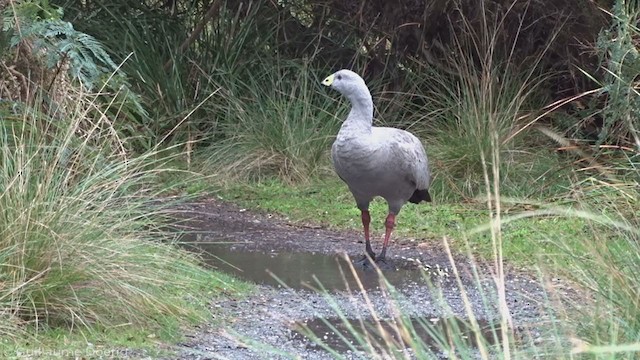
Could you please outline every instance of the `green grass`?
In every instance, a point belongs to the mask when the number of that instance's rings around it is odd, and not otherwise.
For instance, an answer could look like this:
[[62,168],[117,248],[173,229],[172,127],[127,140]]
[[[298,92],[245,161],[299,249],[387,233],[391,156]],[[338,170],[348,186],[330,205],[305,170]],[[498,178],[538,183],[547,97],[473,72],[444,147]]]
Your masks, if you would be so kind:
[[[435,73],[429,73],[418,81],[433,84],[436,88],[426,96],[425,105],[413,111],[417,132],[423,134],[434,167],[444,169],[439,175],[449,180],[452,191],[463,197],[473,197],[484,188],[483,166],[485,162],[490,163],[490,156],[493,146],[498,146],[500,151],[501,180],[504,190],[517,189],[521,186],[506,186],[509,182],[524,180],[531,167],[540,167],[534,157],[542,153],[538,134],[530,134],[528,131],[514,137],[530,107],[540,106],[532,100],[536,95],[535,90],[543,81],[511,75],[512,69],[491,68],[489,74],[479,74],[480,70],[473,70],[469,64],[459,64],[460,80]],[[543,166],[548,166],[553,157],[546,154]],[[429,117],[421,117],[421,114],[434,114]],[[498,82],[498,73],[503,74]]]
[[202,323],[221,326],[229,319],[223,314],[213,313],[205,305],[224,294],[224,296],[242,297],[254,291],[254,286],[224,273],[214,272],[207,272],[200,274],[193,274],[192,285],[186,297],[187,292],[171,295],[178,305],[190,312],[190,320],[185,321],[184,317],[168,316],[159,316],[157,319],[158,327],[135,327],[125,323],[114,326],[93,325],[90,329],[58,327],[37,330],[32,326],[25,327],[24,334],[37,333],[37,337],[27,337],[20,339],[4,337],[0,345],[0,353],[3,359],[22,359],[30,355],[35,358],[62,359],[81,357],[90,359],[99,358],[120,358],[137,354],[143,354],[148,357],[171,357],[174,352],[173,344],[183,340],[185,334],[192,325]]
[[611,352],[616,350],[616,346],[621,346],[619,356],[633,353],[632,348],[640,344],[640,259],[640,222],[638,217],[640,194],[637,179],[637,163],[638,159],[636,155],[619,179],[610,178],[606,183],[598,181],[587,187],[588,181],[582,184],[585,190],[580,202],[583,212],[572,216],[584,218],[586,225],[584,229],[585,236],[581,245],[557,243],[558,247],[563,249],[570,259],[564,267],[589,295],[588,306],[578,300],[575,322],[577,335],[587,340],[595,348],[590,350],[590,346],[585,344],[586,351],[605,356],[607,351]]

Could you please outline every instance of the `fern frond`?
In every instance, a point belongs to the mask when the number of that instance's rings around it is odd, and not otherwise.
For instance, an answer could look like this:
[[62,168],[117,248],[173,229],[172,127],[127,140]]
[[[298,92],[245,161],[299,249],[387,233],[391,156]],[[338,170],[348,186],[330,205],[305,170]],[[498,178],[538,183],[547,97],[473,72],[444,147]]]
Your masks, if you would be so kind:
[[69,66],[68,71],[72,78],[78,80],[88,90],[94,89],[101,78],[116,71],[117,66],[103,47],[93,36],[75,30],[71,23],[58,19],[49,19],[41,21],[34,21],[21,24],[21,32],[15,32],[11,40],[11,45],[14,46],[27,39],[32,41],[34,52],[45,54],[47,68],[58,67],[61,61],[68,61]]

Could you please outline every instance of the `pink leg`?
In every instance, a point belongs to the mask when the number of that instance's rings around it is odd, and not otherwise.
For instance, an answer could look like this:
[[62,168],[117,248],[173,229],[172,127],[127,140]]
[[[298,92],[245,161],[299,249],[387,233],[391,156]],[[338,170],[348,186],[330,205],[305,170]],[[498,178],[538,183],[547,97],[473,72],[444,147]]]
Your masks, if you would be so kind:
[[377,260],[384,260],[386,255],[386,251],[390,240],[391,234],[395,225],[395,219],[396,215],[394,214],[389,213],[386,219],[385,224],[385,237],[384,239],[382,251],[380,255]]
[[375,254],[372,249],[371,247],[370,240],[370,231],[369,227],[370,223],[370,214],[368,210],[362,210],[361,213],[361,218],[364,230],[365,240],[365,245],[366,251],[372,259],[375,259]]

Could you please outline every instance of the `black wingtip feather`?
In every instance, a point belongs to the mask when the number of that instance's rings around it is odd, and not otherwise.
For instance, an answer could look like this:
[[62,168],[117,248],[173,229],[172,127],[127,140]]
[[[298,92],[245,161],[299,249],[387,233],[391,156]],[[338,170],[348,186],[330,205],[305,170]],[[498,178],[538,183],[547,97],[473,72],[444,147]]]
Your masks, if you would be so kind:
[[409,202],[416,204],[418,204],[422,201],[431,202],[432,200],[430,195],[427,189],[422,190],[418,189],[417,190],[416,189],[410,198],[409,197]]

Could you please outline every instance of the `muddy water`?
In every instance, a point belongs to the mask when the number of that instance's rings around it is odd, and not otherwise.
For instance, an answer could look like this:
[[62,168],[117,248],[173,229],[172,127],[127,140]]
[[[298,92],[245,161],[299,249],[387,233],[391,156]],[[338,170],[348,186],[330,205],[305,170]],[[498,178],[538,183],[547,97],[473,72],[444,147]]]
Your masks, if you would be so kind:
[[378,322],[371,319],[359,320],[348,320],[348,323],[339,318],[330,318],[326,319],[318,318],[297,323],[294,327],[293,337],[306,342],[308,347],[316,347],[313,337],[336,351],[341,352],[363,350],[369,346],[389,352],[410,346],[414,349],[421,349],[428,352],[432,349],[448,348],[450,344],[455,344],[456,349],[470,349],[478,346],[478,339],[484,344],[496,344],[500,328],[491,325],[485,321],[478,323],[479,330],[475,333],[468,323],[457,318],[408,318],[400,323],[393,320],[382,320]]
[[[360,259],[348,259],[354,265],[355,275],[351,270],[349,264],[342,255],[330,255],[318,253],[294,252],[265,252],[244,250],[242,246],[237,246],[232,244],[192,242],[187,246],[200,253],[206,262],[219,270],[233,274],[243,279],[260,284],[279,286],[283,283],[287,286],[295,289],[306,288],[320,289],[320,284],[327,291],[355,290],[359,289],[358,278],[364,288],[368,290],[380,288],[380,278],[377,271],[371,266],[364,266]],[[425,283],[425,279],[421,272],[405,264],[394,264],[390,259],[382,271],[385,279],[397,288],[407,284]]]

